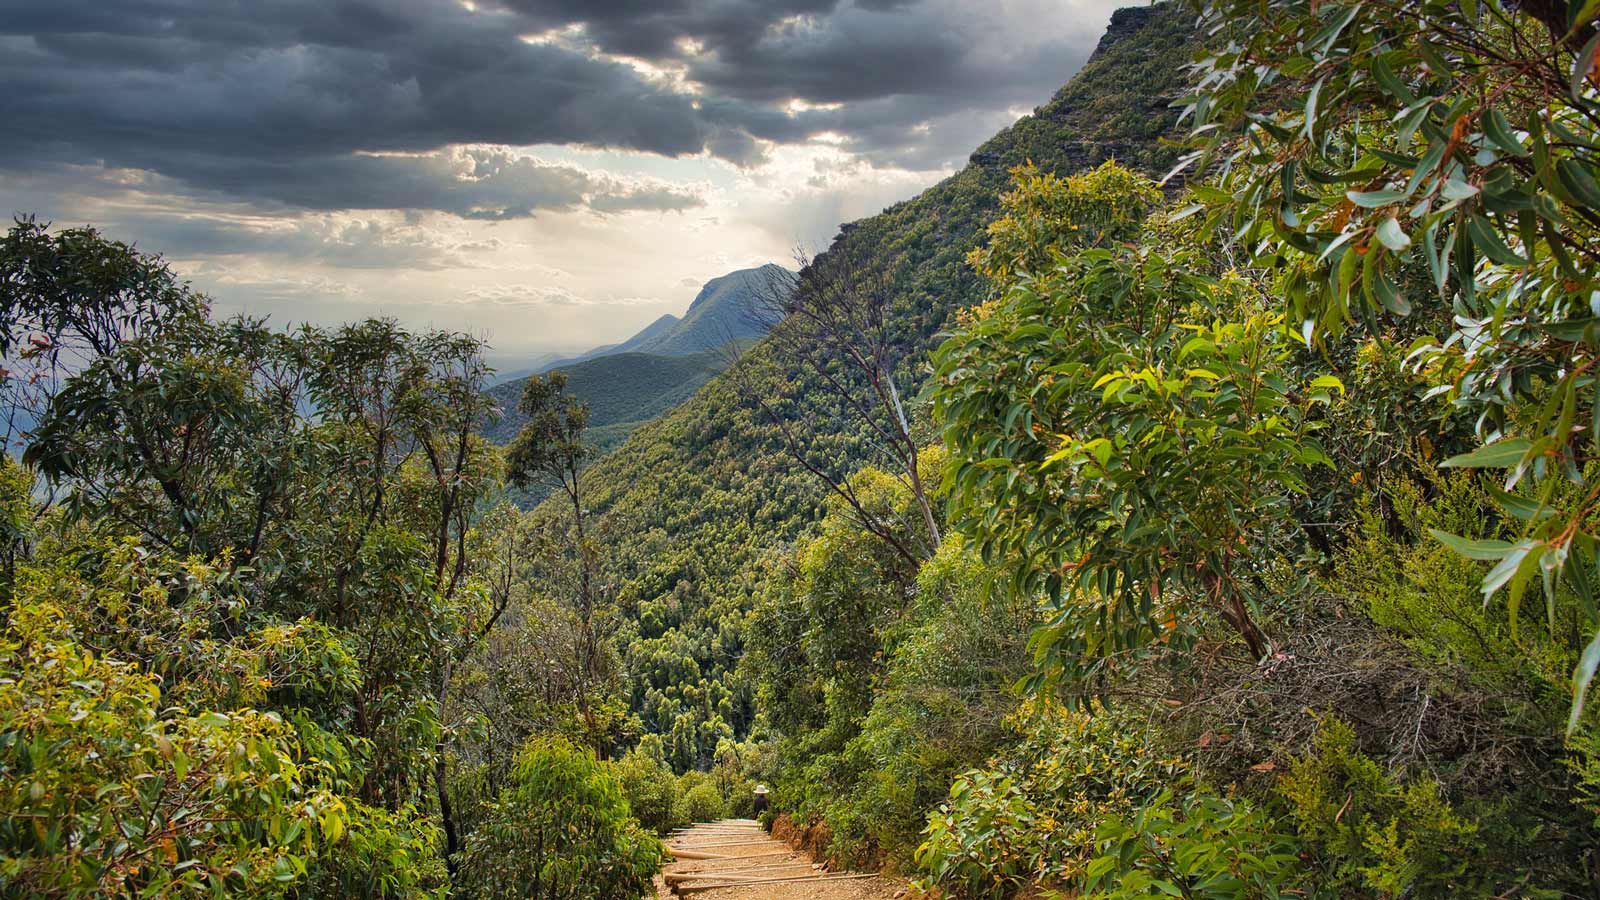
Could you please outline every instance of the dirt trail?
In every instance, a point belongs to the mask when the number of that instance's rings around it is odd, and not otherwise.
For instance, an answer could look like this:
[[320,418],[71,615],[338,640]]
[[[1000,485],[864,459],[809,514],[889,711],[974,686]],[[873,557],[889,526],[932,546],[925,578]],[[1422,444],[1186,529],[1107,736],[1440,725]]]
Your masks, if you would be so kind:
[[675,857],[657,881],[660,900],[687,898],[691,900],[889,900],[904,896],[905,883],[879,875],[830,871],[803,852],[772,838],[753,820],[731,819],[693,825],[675,832],[666,839]]

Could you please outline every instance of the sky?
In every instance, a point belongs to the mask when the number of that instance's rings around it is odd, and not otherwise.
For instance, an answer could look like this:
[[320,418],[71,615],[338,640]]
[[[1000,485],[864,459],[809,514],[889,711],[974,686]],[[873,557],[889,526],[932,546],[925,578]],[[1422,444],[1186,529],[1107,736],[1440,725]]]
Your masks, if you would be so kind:
[[956,170],[981,141],[1044,102],[1084,63],[1118,0],[31,0],[0,0],[0,212],[35,215],[60,227],[88,224],[166,259],[225,315],[246,312],[279,322],[328,324],[384,314],[413,327],[464,331],[488,338],[503,365],[543,352],[569,352],[623,339],[665,313],[681,314],[703,282],[733,269],[792,258],[794,247],[824,247],[840,225],[912,196]]

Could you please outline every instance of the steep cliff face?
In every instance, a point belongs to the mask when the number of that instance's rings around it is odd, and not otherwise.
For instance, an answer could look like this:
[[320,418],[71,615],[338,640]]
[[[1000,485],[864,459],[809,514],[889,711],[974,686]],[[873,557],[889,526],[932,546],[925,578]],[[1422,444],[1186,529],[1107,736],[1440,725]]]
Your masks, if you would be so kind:
[[[633,706],[649,729],[666,735],[669,751],[680,766],[706,761],[720,738],[741,734],[751,725],[751,699],[731,675],[744,646],[741,624],[760,581],[758,570],[763,555],[792,541],[817,520],[825,494],[820,484],[786,457],[782,434],[723,375],[704,386],[694,397],[639,432],[591,470],[592,506],[605,518],[607,582],[620,607],[619,634]],[[1174,153],[1158,143],[1176,118],[1167,106],[1180,90],[1192,31],[1187,16],[1169,6],[1122,10],[1082,71],[1042,107],[982,145],[966,168],[916,197],[843,228],[828,252],[847,252],[895,274],[894,323],[907,363],[902,378],[908,397],[919,389],[926,357],[953,310],[982,300],[982,288],[963,261],[995,214],[1012,167],[1031,160],[1042,169],[1073,173],[1111,158],[1159,175],[1171,164]],[[813,455],[840,475],[873,460],[867,443],[798,366],[778,357],[770,343],[761,343],[746,358],[771,406],[817,426]]]

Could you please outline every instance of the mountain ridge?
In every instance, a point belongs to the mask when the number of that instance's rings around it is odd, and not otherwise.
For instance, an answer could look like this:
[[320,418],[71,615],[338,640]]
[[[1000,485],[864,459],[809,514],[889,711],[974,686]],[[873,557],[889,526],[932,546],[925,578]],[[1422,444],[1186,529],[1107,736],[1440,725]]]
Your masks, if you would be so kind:
[[624,341],[599,346],[576,356],[547,359],[517,375],[541,374],[598,358],[626,353],[642,353],[670,356],[693,355],[718,348],[733,340],[746,341],[761,337],[766,331],[765,317],[760,313],[761,295],[773,278],[782,273],[795,274],[773,262],[758,266],[734,270],[706,281],[681,317],[670,313],[664,314]]

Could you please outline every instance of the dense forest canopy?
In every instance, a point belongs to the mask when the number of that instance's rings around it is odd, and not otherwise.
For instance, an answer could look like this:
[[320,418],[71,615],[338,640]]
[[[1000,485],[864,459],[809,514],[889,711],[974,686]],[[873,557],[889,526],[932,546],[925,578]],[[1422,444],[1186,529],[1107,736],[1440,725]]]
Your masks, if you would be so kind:
[[[0,341],[9,454],[0,459],[0,896],[646,897],[679,825],[753,813],[753,785],[770,784],[775,818],[835,862],[902,872],[924,897],[1589,897],[1600,891],[1600,714],[1589,690],[1600,665],[1596,348],[1600,343],[1600,3],[1484,0],[1176,0],[1117,13],[1095,56],[1053,100],[979,148],[967,167],[916,198],[848,226],[795,277],[767,285],[774,328],[676,406],[622,379],[582,400],[577,366],[493,389],[479,339],[376,321],[284,331],[247,317],[220,317],[162,261],[90,228],[53,228],[20,216],[0,243]],[[606,453],[596,435],[636,402],[673,407]]]

